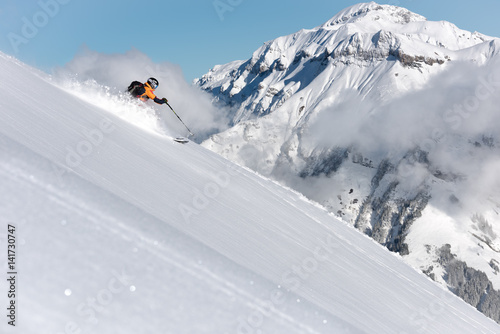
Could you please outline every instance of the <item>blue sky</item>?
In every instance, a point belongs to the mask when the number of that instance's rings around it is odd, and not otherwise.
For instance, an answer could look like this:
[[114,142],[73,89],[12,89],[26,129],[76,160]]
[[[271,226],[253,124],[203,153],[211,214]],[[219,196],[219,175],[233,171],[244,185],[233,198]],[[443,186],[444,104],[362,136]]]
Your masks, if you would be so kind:
[[[339,11],[361,1],[336,0],[201,0],[151,1],[123,0],[117,1],[95,0],[0,0],[0,51],[12,55],[26,63],[49,72],[55,67],[64,65],[85,47],[101,53],[124,53],[134,47],[147,55],[155,62],[167,61],[179,65],[188,81],[201,76],[216,64],[221,64],[240,59],[248,59],[254,51],[266,41],[295,32],[303,28],[312,28],[325,22]],[[393,0],[377,2],[395,4],[407,8],[432,20],[447,20],[464,29],[500,37],[500,23],[497,16],[500,11],[500,0],[478,0],[474,1],[454,0]]]

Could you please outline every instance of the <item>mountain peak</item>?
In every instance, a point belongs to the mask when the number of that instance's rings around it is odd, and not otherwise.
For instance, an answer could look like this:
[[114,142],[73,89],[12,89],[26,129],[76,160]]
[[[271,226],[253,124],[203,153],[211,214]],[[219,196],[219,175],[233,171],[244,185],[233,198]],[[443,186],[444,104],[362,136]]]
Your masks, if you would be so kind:
[[347,8],[335,15],[335,16],[320,27],[326,29],[335,29],[344,24],[357,22],[363,19],[367,19],[373,21],[377,21],[381,20],[387,22],[391,22],[401,24],[406,24],[411,22],[426,21],[426,18],[418,14],[412,12],[404,8],[391,5],[381,5],[372,1],[372,2],[357,4]]
[[[341,11],[327,22],[312,29],[303,29],[295,33],[266,42],[247,61],[237,61],[224,65],[216,66],[194,83],[204,89],[215,93],[216,99],[235,108],[233,124],[252,118],[266,115],[281,107],[294,94],[304,90],[314,95],[318,104],[323,100],[325,91],[310,83],[317,82],[334,83],[334,93],[340,89],[353,89],[363,94],[372,94],[375,100],[380,101],[419,87],[430,77],[445,68],[447,63],[454,61],[468,61],[472,59],[482,62],[498,52],[488,42],[494,39],[478,33],[473,33],[460,29],[452,23],[444,21],[428,21],[425,17],[400,7],[369,2],[355,5]],[[357,81],[345,73],[351,73],[360,71]],[[376,81],[383,77],[386,87]],[[311,107],[303,110],[313,110],[316,103],[310,103]],[[373,71],[379,71],[380,75],[372,76]]]

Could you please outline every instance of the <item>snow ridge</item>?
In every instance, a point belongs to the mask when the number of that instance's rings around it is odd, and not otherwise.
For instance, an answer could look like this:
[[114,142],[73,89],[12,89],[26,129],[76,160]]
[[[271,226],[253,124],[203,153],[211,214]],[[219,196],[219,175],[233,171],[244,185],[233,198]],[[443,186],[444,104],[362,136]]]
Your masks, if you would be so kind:
[[[467,60],[471,52],[462,50],[490,43],[494,39],[481,34],[464,31],[447,22],[428,22],[423,17],[398,7],[386,5],[382,6],[372,2],[354,6],[342,12],[326,23],[311,30],[305,30],[264,43],[247,61],[238,61],[222,66],[215,67],[195,82],[201,88],[214,94],[216,99],[234,108],[233,124],[258,116],[266,115],[282,105],[288,97],[303,89],[315,78],[325,72],[325,80],[330,82],[337,81],[341,75],[342,65],[354,65],[362,67],[390,66],[399,70],[399,66],[416,69],[424,75],[410,71],[397,80],[393,78],[387,85],[403,85],[407,82],[418,85],[424,82],[433,74],[439,72],[442,66],[427,67],[435,64],[442,65],[447,62]],[[363,82],[365,86],[375,86],[374,80],[381,76],[373,77],[367,69],[367,74],[355,77],[344,84],[340,82],[331,88],[357,88]],[[393,81],[402,81],[405,77],[404,83],[399,84]]]
[[[371,16],[373,20],[382,20],[400,24],[406,24],[410,22],[426,21],[427,19],[404,8],[390,5],[380,5],[374,2],[362,3],[349,7],[335,15],[335,16],[320,27],[327,29],[328,28],[334,29],[338,26],[349,23],[353,23],[359,21],[364,17]],[[382,18],[379,16],[381,15],[385,16]]]

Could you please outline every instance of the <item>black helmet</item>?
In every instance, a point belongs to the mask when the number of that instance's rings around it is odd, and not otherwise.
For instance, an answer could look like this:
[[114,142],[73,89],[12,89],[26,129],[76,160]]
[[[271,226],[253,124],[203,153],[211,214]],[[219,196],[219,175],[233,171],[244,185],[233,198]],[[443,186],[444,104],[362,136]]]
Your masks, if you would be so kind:
[[156,88],[160,85],[159,84],[158,80],[152,77],[148,79],[147,82],[153,90],[154,89],[158,89]]

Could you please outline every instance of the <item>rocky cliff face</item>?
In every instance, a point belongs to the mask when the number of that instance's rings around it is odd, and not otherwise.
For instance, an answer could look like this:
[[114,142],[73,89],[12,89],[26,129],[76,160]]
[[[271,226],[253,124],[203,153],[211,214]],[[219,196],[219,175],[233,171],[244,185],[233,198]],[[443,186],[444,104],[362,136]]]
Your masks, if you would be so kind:
[[[500,323],[500,291],[495,289],[492,283],[484,272],[475,269],[468,266],[466,262],[458,260],[456,255],[451,253],[451,247],[448,243],[437,250],[439,264],[445,267],[447,272],[446,281],[452,290],[456,294],[469,304],[475,307],[489,317]],[[498,272],[497,260],[492,260],[491,266],[496,267],[496,272]]]

